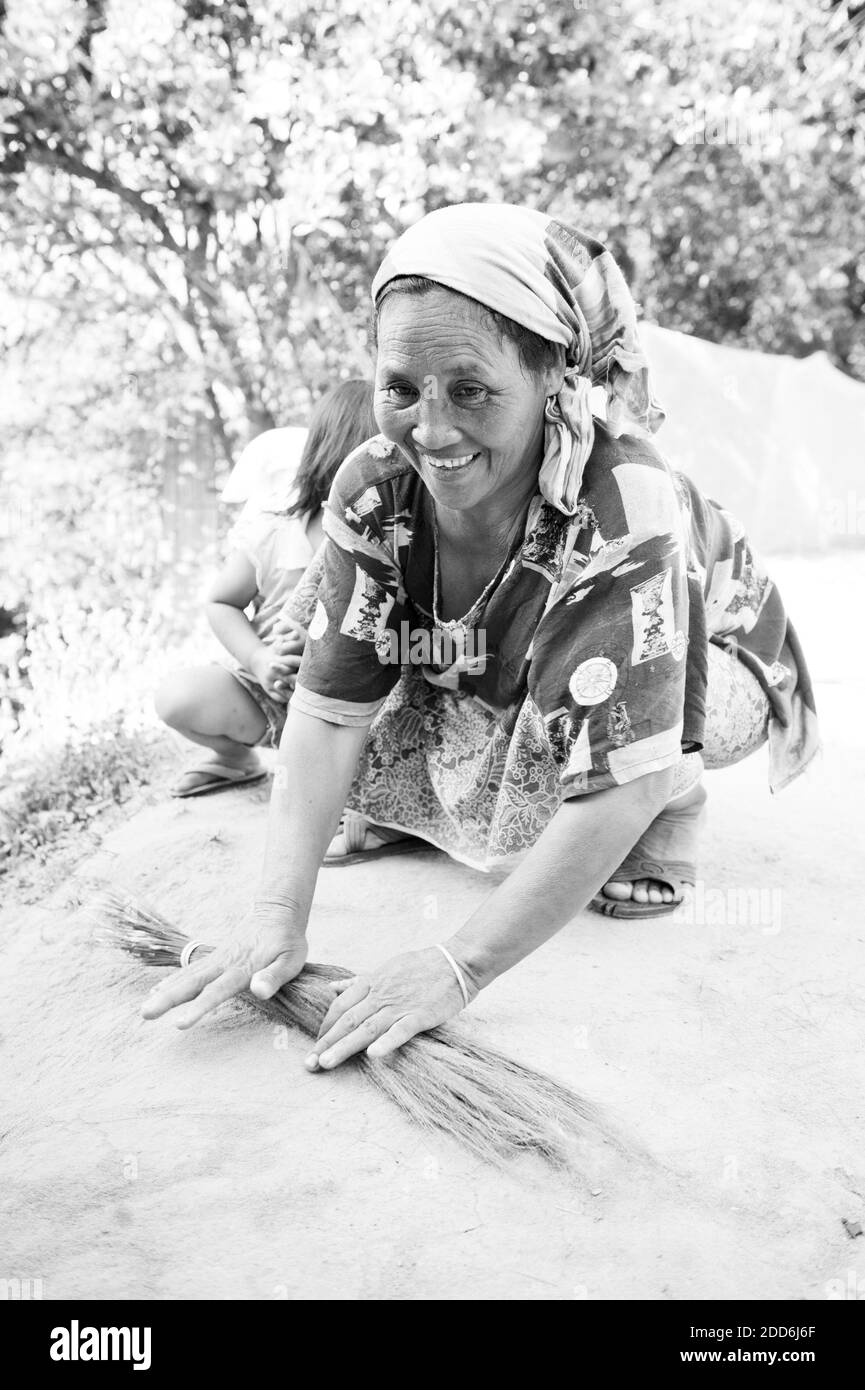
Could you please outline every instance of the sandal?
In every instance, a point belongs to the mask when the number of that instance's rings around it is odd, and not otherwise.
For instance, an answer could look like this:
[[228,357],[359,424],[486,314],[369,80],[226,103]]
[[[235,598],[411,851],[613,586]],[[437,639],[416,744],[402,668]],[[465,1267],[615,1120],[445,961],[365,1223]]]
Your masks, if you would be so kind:
[[685,885],[694,885],[696,880],[696,865],[688,862],[668,860],[663,864],[641,857],[633,850],[614,874],[608,879],[608,883],[626,882],[631,883],[644,879],[650,879],[670,888],[674,896],[670,902],[653,903],[608,898],[602,892],[593,897],[589,905],[590,909],[610,917],[637,919],[667,915],[675,911],[683,902]]
[[696,859],[686,860],[669,857],[669,851],[682,844],[684,838],[696,839],[697,825],[703,816],[706,797],[705,789],[700,786],[701,795],[687,806],[680,808],[673,803],[668,805],[650,825],[607,883],[634,883],[639,880],[650,879],[670,888],[673,893],[672,901],[656,903],[608,898],[601,891],[592,898],[588,908],[602,915],[631,920],[669,915],[682,904],[686,885],[694,886],[696,882]]
[[170,792],[173,797],[186,798],[223,790],[229,787],[251,784],[263,780],[268,774],[266,769],[261,767],[237,768],[217,760],[186,769]]
[[[345,842],[345,853],[332,852],[333,841],[323,860],[325,866],[343,866],[389,854],[398,854],[433,848],[427,842],[420,838],[392,828],[375,825],[357,812],[346,810],[340,820],[337,835],[342,835]],[[363,848],[368,831],[384,843],[369,849]]]

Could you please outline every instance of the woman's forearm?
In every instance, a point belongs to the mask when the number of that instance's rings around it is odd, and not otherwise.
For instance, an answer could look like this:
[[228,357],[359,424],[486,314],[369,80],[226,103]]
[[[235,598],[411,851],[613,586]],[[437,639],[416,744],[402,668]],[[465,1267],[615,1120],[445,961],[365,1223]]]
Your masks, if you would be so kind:
[[305,933],[317,875],[329,842],[335,832],[367,733],[367,728],[333,724],[290,709],[282,737],[270,805],[264,866],[255,902],[285,909],[286,923]]
[[674,772],[670,770],[653,774],[626,785],[565,802],[520,865],[508,877],[446,945],[477,989],[481,989],[544,943],[580,911],[607,880],[668,800]]
[[252,659],[263,644],[246,615],[242,610],[230,604],[221,602],[209,602],[206,606],[206,614],[212,630],[217,638],[226,649],[241,665],[249,669]]

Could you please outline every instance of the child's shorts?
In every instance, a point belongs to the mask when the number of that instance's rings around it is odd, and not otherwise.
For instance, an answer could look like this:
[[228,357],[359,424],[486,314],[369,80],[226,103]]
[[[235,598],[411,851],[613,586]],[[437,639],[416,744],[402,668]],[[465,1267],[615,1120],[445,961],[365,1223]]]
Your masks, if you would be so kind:
[[260,684],[229,663],[225,663],[224,667],[253,699],[266,718],[266,728],[262,735],[254,746],[278,748],[287,715],[288,706],[271,698]]

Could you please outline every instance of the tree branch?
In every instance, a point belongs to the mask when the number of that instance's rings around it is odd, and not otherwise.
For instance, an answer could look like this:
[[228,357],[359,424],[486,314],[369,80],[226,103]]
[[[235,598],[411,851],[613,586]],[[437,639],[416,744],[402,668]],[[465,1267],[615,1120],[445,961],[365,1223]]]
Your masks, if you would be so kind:
[[157,230],[165,246],[181,258],[185,257],[185,249],[174,237],[164,217],[158,207],[148,202],[141,193],[128,187],[109,170],[95,168],[67,150],[52,148],[38,141],[31,141],[28,146],[28,154],[35,162],[58,169],[72,177],[87,181],[99,188],[116,196]]

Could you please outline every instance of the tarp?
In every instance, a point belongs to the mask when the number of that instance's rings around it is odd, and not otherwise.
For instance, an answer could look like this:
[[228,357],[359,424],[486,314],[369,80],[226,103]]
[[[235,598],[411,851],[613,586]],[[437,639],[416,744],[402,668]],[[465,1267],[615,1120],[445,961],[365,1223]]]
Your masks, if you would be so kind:
[[740,518],[755,546],[767,551],[824,550],[835,544],[865,544],[865,386],[837,370],[822,352],[800,359],[714,344],[685,334],[646,324],[639,329],[654,375],[655,392],[668,417],[654,440],[671,463],[692,476],[700,488]]

